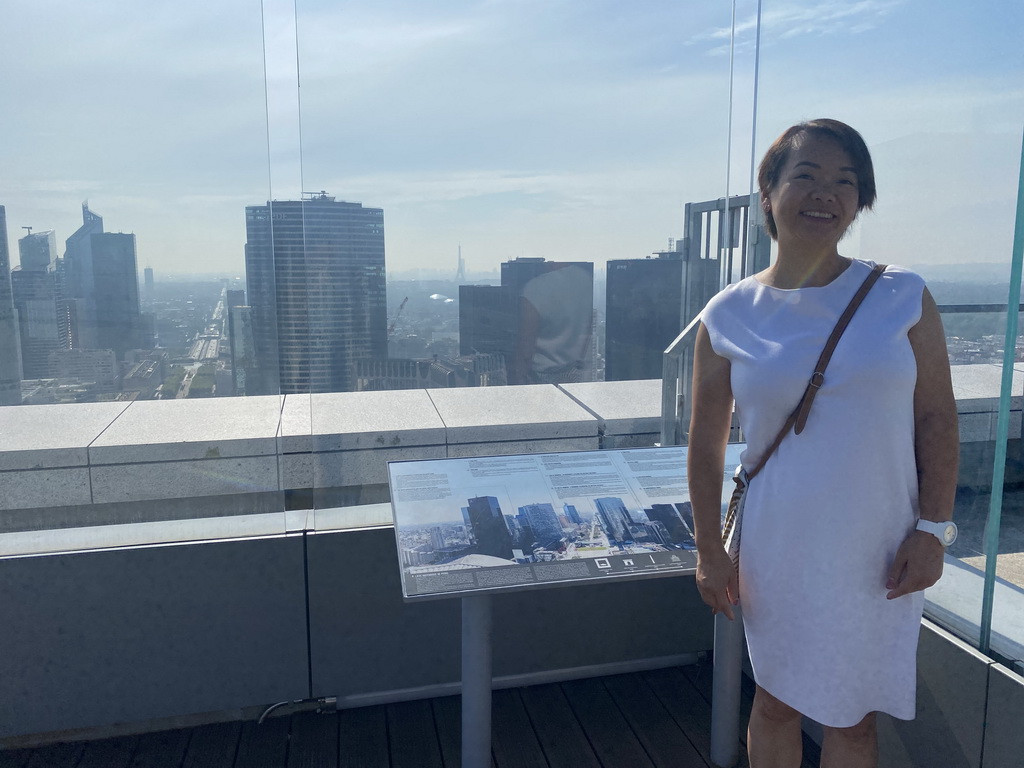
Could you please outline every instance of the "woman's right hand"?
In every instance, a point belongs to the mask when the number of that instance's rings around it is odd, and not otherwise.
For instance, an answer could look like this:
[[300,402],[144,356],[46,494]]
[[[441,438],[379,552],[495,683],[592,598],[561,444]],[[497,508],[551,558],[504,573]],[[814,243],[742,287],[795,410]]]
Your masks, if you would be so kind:
[[722,613],[730,620],[734,619],[732,607],[739,604],[738,575],[736,569],[724,546],[714,546],[705,551],[698,551],[696,582],[699,593],[706,604],[712,608],[713,614]]

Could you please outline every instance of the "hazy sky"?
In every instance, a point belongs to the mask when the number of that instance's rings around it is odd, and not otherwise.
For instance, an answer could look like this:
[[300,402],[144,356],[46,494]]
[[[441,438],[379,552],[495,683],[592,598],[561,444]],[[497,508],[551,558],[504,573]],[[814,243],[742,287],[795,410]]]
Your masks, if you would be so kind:
[[[86,198],[110,230],[137,234],[140,269],[150,264],[158,273],[223,271],[243,274],[244,206],[318,190],[385,210],[388,269],[454,268],[459,243],[470,271],[487,270],[516,255],[593,261],[644,256],[682,235],[682,205],[726,194],[731,2],[640,0],[351,0],[178,0],[173,4],[117,0],[18,0],[5,4],[0,86],[0,204],[6,205],[12,255],[23,226],[56,230],[59,248],[80,222],[80,204]],[[880,202],[847,245],[848,254],[893,263],[1009,261],[1024,112],[1024,4],[1007,0],[764,0],[757,140],[759,154],[784,127],[800,119],[833,115],[862,131],[876,157]],[[746,193],[750,170],[755,1],[737,1],[731,193]],[[296,39],[301,89],[295,88]]]

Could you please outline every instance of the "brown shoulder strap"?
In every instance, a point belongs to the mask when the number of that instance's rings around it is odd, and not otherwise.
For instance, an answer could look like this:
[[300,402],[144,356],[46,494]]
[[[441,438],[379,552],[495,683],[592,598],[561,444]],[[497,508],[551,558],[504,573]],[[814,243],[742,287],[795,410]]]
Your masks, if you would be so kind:
[[824,372],[839,341],[857,310],[872,287],[885,271],[887,265],[877,264],[865,279],[838,320],[822,351],[806,389],[797,407],[788,418],[772,444],[752,471],[747,473],[748,481],[759,473],[791,428],[795,428],[795,434],[800,434],[804,429],[810,409],[817,392],[824,382]]

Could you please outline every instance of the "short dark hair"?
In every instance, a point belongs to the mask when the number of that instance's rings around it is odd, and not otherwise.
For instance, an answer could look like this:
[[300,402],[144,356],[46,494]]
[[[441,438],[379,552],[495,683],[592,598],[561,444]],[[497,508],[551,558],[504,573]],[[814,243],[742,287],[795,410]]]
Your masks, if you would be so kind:
[[834,119],[822,118],[799,123],[790,127],[774,141],[767,151],[759,166],[758,181],[762,205],[765,215],[765,228],[772,239],[777,239],[778,233],[773,214],[767,207],[767,199],[779,182],[779,177],[792,149],[796,146],[802,137],[807,135],[825,137],[833,140],[848,154],[853,162],[857,178],[857,185],[859,194],[857,212],[873,206],[877,196],[873,166],[869,150],[860,134],[847,124]]

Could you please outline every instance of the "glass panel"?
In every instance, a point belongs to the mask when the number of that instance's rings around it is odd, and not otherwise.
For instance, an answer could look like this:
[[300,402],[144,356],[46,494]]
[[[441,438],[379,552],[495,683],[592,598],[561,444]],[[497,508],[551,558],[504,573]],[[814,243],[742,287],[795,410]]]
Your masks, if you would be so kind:
[[[1007,424],[1006,467],[1001,506],[993,510],[987,525],[986,548],[986,591],[983,610],[992,614],[983,616],[983,648],[1014,663],[1018,672],[1024,671],[1024,557],[1024,520],[1021,513],[1024,503],[1021,485],[1021,435],[1019,419],[1024,368],[1015,361],[1011,388],[1006,392],[1006,375],[1000,402],[1000,417]],[[1024,257],[1024,151],[1022,149],[1017,197],[1012,278],[1009,302],[1019,302],[1019,283]],[[1013,345],[1003,345],[1013,353],[1004,356],[1004,364],[1022,359],[1019,325],[1009,328],[1006,335]]]
[[[765,3],[757,142],[762,151],[783,129],[802,118],[835,117],[860,130],[872,151],[880,196],[873,212],[865,213],[841,247],[843,255],[907,266],[922,274],[943,311],[961,427],[961,462],[955,513],[962,536],[950,553],[942,582],[928,592],[928,614],[977,643],[981,618],[984,560],[982,544],[992,485],[1001,356],[1004,334],[1024,98],[1019,87],[1024,63],[1017,42],[1024,18],[1021,8],[990,0],[981,4],[963,1],[929,5],[926,14],[918,3],[853,4],[810,15],[800,5]],[[1019,441],[1020,425],[1015,420],[1012,445]]]
[[[6,24],[20,33],[0,53],[0,60],[12,74],[0,84],[0,98],[12,106],[5,128],[0,204],[6,208],[0,240],[0,401],[21,407],[0,409],[3,552],[280,532],[284,530],[277,453],[280,398],[276,385],[250,399],[224,397],[244,393],[252,350],[251,315],[245,296],[244,206],[262,201],[268,190],[267,104],[262,23],[258,8],[235,2],[165,8],[113,0],[86,6],[41,2],[6,9]],[[156,522],[167,525],[109,528],[111,524]],[[270,157],[298,155],[271,146]]]
[[[346,277],[320,273],[315,292],[352,309],[346,323],[369,323],[370,343],[359,346],[359,333],[338,329],[348,340],[354,377],[312,395],[317,508],[387,501],[385,460],[526,451],[515,421],[504,422],[498,404],[440,390],[527,385],[572,392],[593,381],[649,379],[650,412],[658,413],[661,353],[681,330],[683,204],[720,198],[726,193],[729,62],[719,34],[730,22],[729,8],[657,3],[623,12],[612,4],[351,2],[342,5],[300,0],[298,6],[304,191],[333,197],[321,205],[347,206],[350,219],[383,214],[384,257],[337,245],[363,273]],[[638,271],[629,315],[613,318],[607,297],[625,293],[611,286],[610,263],[626,260]],[[503,438],[463,445],[450,428],[456,413],[476,424],[494,426]],[[608,343],[616,323],[625,328],[624,366],[613,376],[607,375]],[[543,421],[550,416],[522,408],[517,418]],[[375,287],[386,263],[386,291]],[[647,445],[659,439],[651,428]]]

